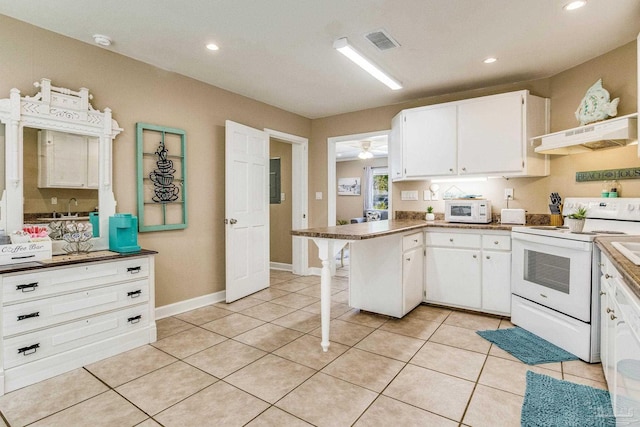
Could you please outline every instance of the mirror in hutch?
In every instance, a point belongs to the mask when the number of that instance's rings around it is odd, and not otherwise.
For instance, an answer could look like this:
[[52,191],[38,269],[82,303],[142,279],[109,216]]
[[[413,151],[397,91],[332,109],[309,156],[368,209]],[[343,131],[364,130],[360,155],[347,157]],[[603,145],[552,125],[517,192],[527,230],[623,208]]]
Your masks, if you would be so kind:
[[[8,233],[22,228],[24,223],[25,189],[25,129],[30,128],[53,134],[65,133],[75,138],[85,138],[92,143],[93,156],[98,158],[97,169],[87,171],[92,178],[91,188],[98,188],[99,226],[99,237],[94,237],[91,241],[93,250],[108,249],[108,225],[109,217],[115,214],[115,201],[112,188],[112,141],[122,130],[112,116],[111,110],[107,108],[102,111],[94,109],[90,102],[92,96],[87,88],[81,88],[77,91],[53,86],[49,79],[44,78],[33,85],[40,90],[35,96],[21,96],[19,89],[12,89],[8,98],[0,99],[0,123],[4,128],[4,183],[0,179],[0,189],[4,188],[0,202],[0,228]],[[63,253],[62,248],[64,241],[54,241],[53,253]],[[78,162],[85,162],[84,167],[87,159],[78,154]],[[63,203],[61,210],[66,210]]]

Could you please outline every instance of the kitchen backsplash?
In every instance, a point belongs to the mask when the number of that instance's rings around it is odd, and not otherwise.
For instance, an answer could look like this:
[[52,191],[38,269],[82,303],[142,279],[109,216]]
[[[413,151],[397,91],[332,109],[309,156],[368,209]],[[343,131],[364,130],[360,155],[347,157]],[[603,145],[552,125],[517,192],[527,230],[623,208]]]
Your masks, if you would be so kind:
[[[550,215],[546,214],[526,214],[526,225],[550,225]],[[426,212],[422,211],[395,211],[394,219],[410,219],[417,220],[424,219]],[[492,223],[499,223],[501,218],[500,214],[495,214],[495,212],[492,216]],[[444,220],[444,213],[435,213],[435,220]]]

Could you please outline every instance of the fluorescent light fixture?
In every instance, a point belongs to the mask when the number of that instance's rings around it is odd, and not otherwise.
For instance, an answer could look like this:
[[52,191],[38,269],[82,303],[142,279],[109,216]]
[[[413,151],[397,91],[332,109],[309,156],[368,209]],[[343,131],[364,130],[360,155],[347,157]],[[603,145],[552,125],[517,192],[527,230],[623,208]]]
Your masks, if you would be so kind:
[[564,6],[563,9],[569,11],[573,10],[578,9],[586,5],[587,1],[585,0],[579,0],[575,1],[572,1]]
[[397,90],[402,89],[402,85],[396,80],[391,77],[381,70],[358,52],[349,44],[347,38],[341,38],[334,41],[333,47],[348,58],[381,82],[388,86],[391,90]]
[[455,182],[485,182],[489,179],[486,177],[455,177],[457,178],[452,178],[432,179],[431,182],[434,183]]
[[496,63],[497,59],[496,57],[489,57],[485,59],[482,61],[486,64]]
[[219,48],[216,44],[212,43],[210,43],[206,45],[206,47],[208,50],[215,51],[219,50]]

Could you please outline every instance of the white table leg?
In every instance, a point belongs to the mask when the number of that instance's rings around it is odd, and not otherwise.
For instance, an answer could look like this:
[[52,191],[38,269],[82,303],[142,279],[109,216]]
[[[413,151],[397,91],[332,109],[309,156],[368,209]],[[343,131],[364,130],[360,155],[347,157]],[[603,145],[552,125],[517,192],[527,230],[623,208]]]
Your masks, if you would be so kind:
[[327,352],[329,347],[330,323],[331,289],[331,261],[349,241],[330,239],[313,239],[319,250],[319,257],[322,262],[321,279],[321,327],[322,335],[321,344],[323,351]]

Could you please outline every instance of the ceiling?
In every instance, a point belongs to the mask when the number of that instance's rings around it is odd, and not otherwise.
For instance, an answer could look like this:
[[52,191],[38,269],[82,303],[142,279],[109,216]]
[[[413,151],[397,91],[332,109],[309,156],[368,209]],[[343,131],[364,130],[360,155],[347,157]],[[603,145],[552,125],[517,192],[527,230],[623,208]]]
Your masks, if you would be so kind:
[[[402,102],[423,97],[494,85],[547,77],[593,58],[635,39],[640,29],[640,0],[588,0],[586,7],[570,12],[561,9],[569,0],[185,0],[84,0],[26,1],[0,0],[0,13],[88,43],[93,43],[92,34],[105,34],[115,42],[107,49],[310,118],[317,118]],[[333,40],[346,36],[351,44],[401,82],[405,88],[394,92],[368,75],[332,48]],[[400,44],[399,48],[380,52],[363,36],[367,33],[383,28]],[[212,41],[221,47],[216,53],[206,50],[204,46]],[[483,59],[496,55],[498,62],[484,65]]]

